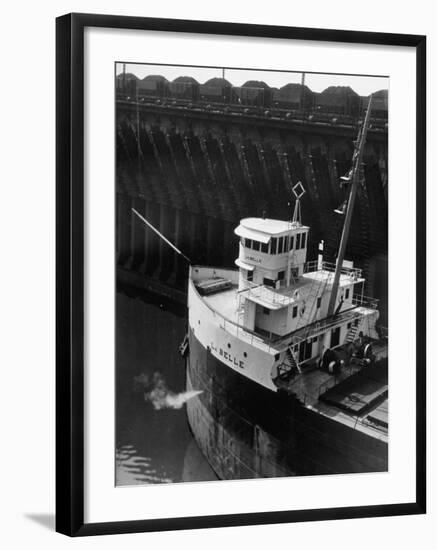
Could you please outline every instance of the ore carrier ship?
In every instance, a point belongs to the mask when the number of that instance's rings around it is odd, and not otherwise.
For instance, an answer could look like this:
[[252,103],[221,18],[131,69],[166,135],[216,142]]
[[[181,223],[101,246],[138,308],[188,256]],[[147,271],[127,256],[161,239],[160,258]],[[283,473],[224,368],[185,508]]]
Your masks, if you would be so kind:
[[[344,259],[358,185],[363,179],[362,160],[372,101],[371,97],[366,116],[356,141],[350,172],[339,181],[344,190],[345,200],[336,212],[345,218],[337,257],[333,264],[324,260],[322,241],[317,260],[307,261],[308,226],[302,225],[300,200],[305,191],[300,182],[294,186],[295,204],[292,218],[288,221],[263,218],[244,218],[235,230],[240,239],[237,269],[229,269],[190,265],[188,288],[188,333],[180,349],[186,360],[186,387],[197,396],[187,401],[187,412],[190,428],[201,450],[220,479],[228,479],[386,471],[388,467],[388,405],[387,338],[378,324],[378,301],[363,296],[364,282],[362,271]],[[184,255],[135,210],[137,215],[178,253]]]
[[323,242],[319,246],[319,257],[313,261],[306,261],[309,228],[301,223],[300,202],[304,190],[300,183],[292,188],[296,198],[293,217],[290,221],[261,218],[244,218],[234,232],[240,237],[239,252],[235,270],[198,266],[190,266],[188,297],[189,319],[188,338],[182,348],[186,353],[187,390],[199,390],[203,392],[187,403],[188,421],[195,439],[219,478],[226,479],[386,471],[388,466],[388,411],[387,340],[377,323],[379,315],[376,300],[363,296],[364,280],[360,270],[344,259],[357,188],[363,178],[362,157],[370,117],[371,101],[356,142],[351,171],[339,181],[345,190],[345,200],[337,213],[345,217],[338,254],[334,264],[323,260]]

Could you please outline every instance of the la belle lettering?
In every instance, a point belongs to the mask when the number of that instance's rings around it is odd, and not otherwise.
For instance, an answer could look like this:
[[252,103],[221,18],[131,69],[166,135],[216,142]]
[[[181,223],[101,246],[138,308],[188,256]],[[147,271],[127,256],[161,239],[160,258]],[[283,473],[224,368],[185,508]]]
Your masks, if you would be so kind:
[[215,346],[212,342],[211,345],[211,350],[213,350],[221,356],[226,360],[237,367],[244,368],[244,362],[240,360],[240,361],[234,356],[228,352],[219,347]]
[[262,262],[261,258],[257,258],[250,255],[249,254],[246,258],[251,261],[261,264]]

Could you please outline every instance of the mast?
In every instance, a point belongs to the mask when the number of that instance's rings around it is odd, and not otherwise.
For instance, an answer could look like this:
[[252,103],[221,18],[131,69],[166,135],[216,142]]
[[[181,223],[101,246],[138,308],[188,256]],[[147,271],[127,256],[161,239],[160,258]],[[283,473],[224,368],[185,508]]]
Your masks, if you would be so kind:
[[364,147],[370,120],[370,116],[373,96],[370,94],[368,106],[364,122],[357,139],[355,146],[351,176],[350,193],[348,198],[344,224],[338,253],[333,285],[328,306],[327,316],[333,315],[337,297],[341,271],[346,250],[349,233],[357,190],[360,182],[362,173],[361,168]]
[[[292,191],[295,196],[295,204],[292,221],[289,224],[289,228],[301,226],[301,215],[300,200],[305,193],[306,192],[300,180],[294,186],[292,186]],[[291,259],[294,253],[294,246],[292,251],[288,251],[287,264],[287,273],[286,282],[287,288],[290,284],[291,276]]]

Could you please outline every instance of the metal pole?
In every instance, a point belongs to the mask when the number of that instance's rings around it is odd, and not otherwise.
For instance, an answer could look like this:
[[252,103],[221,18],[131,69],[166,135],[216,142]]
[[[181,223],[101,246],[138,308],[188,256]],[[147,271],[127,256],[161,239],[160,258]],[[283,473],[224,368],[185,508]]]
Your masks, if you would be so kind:
[[139,213],[136,209],[132,208],[133,213],[137,215],[147,226],[151,229],[164,241],[174,250],[184,258],[185,258],[188,263],[191,264],[191,260],[184,254],[172,243],[161,233],[149,222]]
[[305,81],[305,74],[303,71],[302,75],[301,84],[300,101],[300,108],[302,111],[303,107],[303,100]]
[[139,104],[138,87],[138,83],[139,82],[135,81],[136,91],[136,115],[137,137],[137,150],[138,160],[139,166],[141,166],[140,161],[141,156],[142,158],[142,153],[140,141],[140,131],[139,110]]
[[341,271],[346,249],[352,218],[354,205],[357,191],[361,176],[361,167],[363,152],[370,120],[370,115],[372,104],[372,94],[369,99],[368,107],[362,129],[357,141],[358,142],[354,152],[354,159],[351,188],[347,206],[344,225],[342,234],[340,244],[333,284],[327,314],[328,317],[333,314],[336,303],[337,296]]

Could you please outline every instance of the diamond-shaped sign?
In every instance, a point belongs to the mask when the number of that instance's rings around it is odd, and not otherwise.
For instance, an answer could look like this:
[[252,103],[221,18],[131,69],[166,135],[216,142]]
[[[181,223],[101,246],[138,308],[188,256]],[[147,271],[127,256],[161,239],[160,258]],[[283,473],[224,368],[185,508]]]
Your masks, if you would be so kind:
[[294,194],[297,199],[300,199],[305,193],[306,192],[301,182],[300,181],[292,187],[293,194]]

